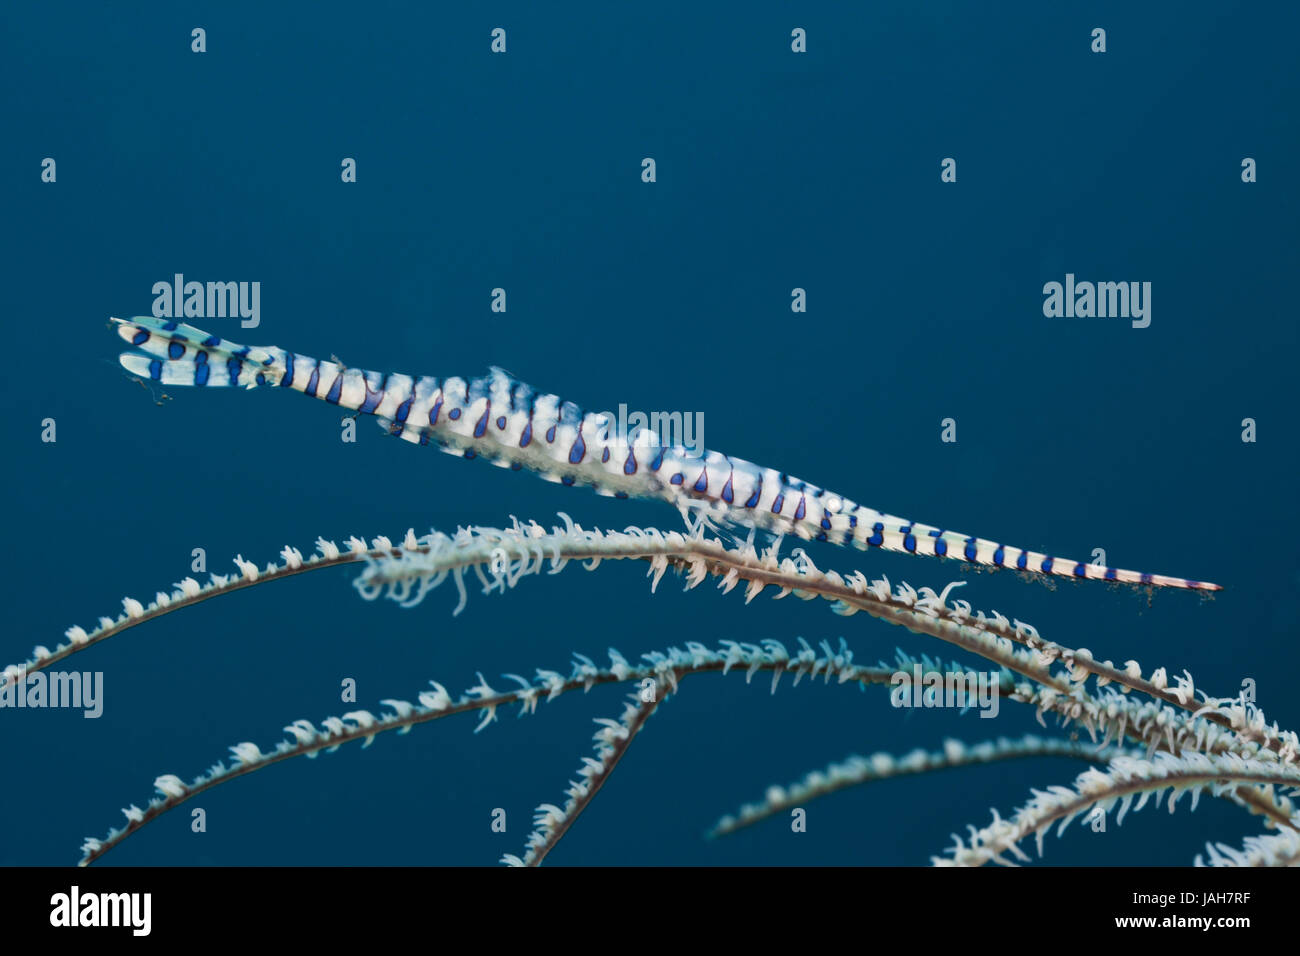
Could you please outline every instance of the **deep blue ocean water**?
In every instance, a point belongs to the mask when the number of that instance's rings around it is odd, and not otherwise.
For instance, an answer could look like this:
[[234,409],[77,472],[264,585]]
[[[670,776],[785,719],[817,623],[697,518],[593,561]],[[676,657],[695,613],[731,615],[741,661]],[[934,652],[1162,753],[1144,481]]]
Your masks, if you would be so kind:
[[[1217,599],[1068,583],[1054,588],[922,558],[809,547],[818,564],[937,586],[965,578],[964,599],[1034,623],[1045,636],[1107,658],[1190,671],[1209,692],[1231,696],[1249,679],[1271,720],[1298,726],[1296,429],[1297,9],[1293,4],[836,4],[762,3],[720,10],[698,5],[312,5],[310,12],[257,4],[5,5],[0,11],[6,359],[3,392],[6,620],[0,666],[188,575],[195,547],[222,573],[236,552],[263,565],[284,545],[532,517],[608,527],[680,523],[663,505],[611,500],[394,441],[363,419],[354,445],[341,442],[338,410],[283,393],[172,389],[163,403],[119,369],[107,317],[150,313],[158,280],[259,281],[260,327],[220,318],[195,323],[228,337],[385,370],[471,376],[493,364],[588,407],[701,411],[708,446],[799,475],[886,511],[1039,550],[1223,583]],[[670,577],[652,598],[639,565],[525,580],[507,596],[474,596],[458,618],[450,588],[413,610],[360,600],[342,569],[243,591],[130,631],[68,662],[105,675],[104,713],[1,710],[0,863],[65,863],[149,796],[158,773],[194,777],[241,740],[271,746],[291,719],[341,713],[340,680],[355,678],[361,707],[416,695],[430,677],[456,690],[615,647],[629,656],[690,640],[847,639],[860,662],[948,648],[862,617],[838,619],[821,605],[682,590]],[[922,864],[966,828],[1083,769],[1059,760],[1025,761],[857,788],[810,804],[806,834],[778,819],[714,843],[700,835],[720,814],[844,755],[1034,731],[1033,715],[1009,702],[996,722],[947,710],[891,710],[884,692],[786,683],[775,696],[737,675],[693,677],[657,714],[589,810],[550,857],[550,864]],[[470,716],[268,769],[203,796],[207,833],[191,833],[188,808],[166,816],[104,858],[108,864],[486,864],[522,848],[535,804],[561,801],[600,717],[618,715],[621,691],[604,687],[474,733]],[[1047,845],[1047,864],[1189,863],[1209,838],[1237,845],[1260,824],[1224,801],[1204,800],[1195,814],[1147,809],[1102,835],[1075,826]],[[1065,278],[1151,282],[1151,324],[1043,316],[1043,284]],[[507,53],[490,53],[492,27],[507,30]],[[1090,52],[1092,28],[1106,28],[1107,52]],[[807,30],[807,53],[790,51],[792,28]],[[1242,158],[1257,160],[1258,182],[1242,183]],[[957,160],[957,182],[939,181],[944,157]],[[807,313],[791,313],[793,288],[807,290]],[[492,289],[507,290],[508,311],[490,311]],[[192,28],[206,29],[206,53],[191,52]],[[341,182],[343,158],[356,159],[357,182]],[[641,181],[642,158],[655,158],[657,182]],[[942,419],[956,420],[957,442],[941,442]],[[507,811],[507,833],[491,831],[493,809]],[[1257,442],[1242,442],[1242,419],[1256,420]]]

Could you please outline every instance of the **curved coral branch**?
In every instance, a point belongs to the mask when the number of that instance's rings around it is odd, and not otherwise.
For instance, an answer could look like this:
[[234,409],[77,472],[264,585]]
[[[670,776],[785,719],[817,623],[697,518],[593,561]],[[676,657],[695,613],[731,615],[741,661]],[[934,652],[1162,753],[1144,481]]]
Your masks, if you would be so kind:
[[[1262,710],[1234,699],[1197,701],[1190,675],[1177,679],[1177,689],[1169,690],[1164,667],[1145,678],[1134,660],[1121,670],[1108,661],[1096,662],[1087,648],[1077,650],[1042,639],[1033,626],[992,612],[972,611],[970,603],[948,598],[957,581],[940,591],[901,584],[893,588],[886,577],[872,581],[859,571],[845,575],[818,569],[801,548],[787,558],[778,557],[777,544],[760,553],[750,542],[732,549],[719,539],[633,527],[622,533],[582,529],[563,516],[567,526],[549,531],[535,522],[518,523],[509,529],[464,528],[454,538],[438,534],[428,537],[421,551],[370,558],[355,586],[369,600],[384,594],[408,607],[419,603],[451,575],[461,593],[457,611],[464,605],[463,571],[473,568],[487,592],[514,586],[523,576],[542,573],[546,556],[551,555],[551,574],[559,571],[571,560],[586,560],[589,570],[604,560],[638,559],[649,561],[654,587],[670,566],[684,571],[688,590],[713,577],[725,593],[744,580],[747,603],[768,587],[777,587],[777,599],[792,594],[807,600],[818,598],[831,602],[832,610],[846,616],[860,612],[966,649],[1045,687],[1047,703],[1062,694],[1087,708],[1081,685],[1092,675],[1100,689],[1112,682],[1144,694],[1222,729],[1223,733],[1162,710],[1157,729],[1164,732],[1171,750],[1194,741],[1198,750],[1268,749],[1289,761],[1295,759],[1300,742],[1295,733],[1266,723]],[[1050,667],[1060,661],[1066,673],[1054,674]]]
[[1091,769],[1079,775],[1073,788],[1055,786],[1046,791],[1035,790],[1032,799],[1005,821],[994,812],[993,822],[981,829],[970,828],[969,845],[958,836],[948,858],[934,857],[935,865],[980,866],[990,861],[1013,866],[1003,854],[1010,853],[1023,862],[1030,859],[1017,844],[1031,834],[1036,834],[1039,856],[1043,851],[1043,835],[1058,820],[1058,837],[1074,818],[1094,807],[1103,815],[1119,803],[1116,825],[1121,825],[1136,796],[1135,812],[1142,809],[1153,794],[1157,807],[1166,789],[1170,791],[1169,807],[1171,814],[1181,793],[1191,792],[1193,811],[1203,791],[1219,796],[1243,785],[1273,785],[1300,789],[1300,768],[1273,761],[1248,759],[1234,755],[1186,754],[1179,756],[1159,752],[1152,759],[1116,758],[1105,771]]
[[1291,820],[1291,829],[1276,834],[1247,837],[1241,851],[1221,843],[1206,843],[1208,859],[1204,859],[1198,854],[1195,860],[1195,866],[1229,867],[1300,866],[1300,814]]
[[300,550],[287,545],[281,552],[282,564],[270,563],[263,569],[239,556],[233,559],[239,573],[231,575],[210,574],[210,581],[204,585],[189,576],[174,584],[175,590],[157,593],[148,605],[131,597],[122,598],[123,610],[117,617],[101,616],[97,625],[88,631],[79,625],[69,627],[64,635],[69,639],[52,650],[42,645],[35,646],[30,658],[21,664],[9,664],[0,673],[0,688],[19,675],[35,673],[136,626],[197,604],[259,584],[281,580],[308,572],[420,548],[412,529],[408,530],[400,548],[395,548],[387,537],[376,537],[370,546],[354,536],[345,543],[345,549],[323,538],[317,539],[317,553],[304,558]]
[[944,770],[954,769],[1012,759],[1049,756],[1062,757],[1104,764],[1125,751],[1110,747],[1099,748],[1083,742],[1027,735],[1014,741],[1005,738],[969,745],[954,739],[946,740],[942,751],[933,752],[917,749],[902,757],[880,752],[867,756],[853,755],[824,769],[810,772],[801,780],[786,787],[771,786],[760,801],[744,804],[735,815],[723,816],[707,834],[711,838],[730,834],[823,796],[866,783]]
[[535,826],[526,843],[527,850],[523,858],[510,854],[503,855],[501,862],[514,866],[539,866],[603,786],[649,718],[666,697],[659,697],[662,688],[655,688],[645,701],[634,693],[619,720],[596,719],[600,727],[594,736],[597,746],[597,758],[585,758],[579,772],[580,780],[571,782],[567,793],[570,798],[563,808],[550,804],[541,804],[536,810],[534,821]]
[[[1033,626],[992,613],[973,612],[969,603],[948,598],[957,581],[938,593],[901,584],[893,588],[885,577],[871,582],[859,571],[846,576],[818,569],[804,551],[796,548],[788,558],[778,558],[778,544],[760,553],[750,542],[733,549],[717,538],[704,538],[702,525],[690,534],[631,528],[622,533],[582,529],[561,513],[565,525],[548,531],[536,522],[516,523],[511,529],[461,528],[453,537],[435,532],[418,540],[409,530],[400,548],[379,537],[370,548],[354,537],[346,554],[333,543],[318,539],[318,555],[305,560],[299,551],[285,547],[283,565],[269,565],[264,571],[238,557],[239,578],[216,576],[206,588],[187,578],[171,595],[159,593],[149,606],[125,598],[125,614],[115,620],[103,618],[95,631],[69,628],[69,641],[52,652],[40,646],[26,664],[6,667],[0,683],[45,667],[143,621],[252,584],[343,563],[366,561],[368,566],[356,584],[368,599],[383,593],[410,606],[450,577],[461,595],[454,613],[459,613],[466,601],[465,573],[472,570],[486,592],[507,589],[527,575],[541,573],[549,557],[551,574],[572,560],[582,560],[590,570],[604,560],[638,559],[651,563],[652,589],[670,566],[685,572],[688,589],[713,576],[725,593],[744,580],[747,603],[768,587],[777,587],[776,597],[822,598],[840,615],[861,612],[959,646],[1038,683],[1052,694],[1078,698],[1078,686],[1093,675],[1099,688],[1114,682],[1210,722],[1229,734],[1207,734],[1204,724],[1163,718],[1171,750],[1195,739],[1197,749],[1238,750],[1243,743],[1294,759],[1300,744],[1296,734],[1266,723],[1263,713],[1252,704],[1232,699],[1196,699],[1190,676],[1180,677],[1171,691],[1164,667],[1145,677],[1134,660],[1121,669],[1107,661],[1095,662],[1090,652],[1044,641]],[[1062,676],[1050,671],[1057,661],[1067,669]],[[1022,645],[1029,653],[1016,652],[1011,645]]]
[[[564,527],[547,530],[533,521],[506,529],[462,528],[453,537],[435,532],[418,540],[410,531],[399,549],[379,538],[370,549],[354,538],[346,555],[332,542],[318,541],[319,557],[304,561],[300,553],[286,547],[283,566],[271,565],[263,572],[239,558],[240,580],[217,578],[205,589],[188,579],[180,584],[181,598],[161,594],[149,608],[127,599],[125,620],[107,621],[93,635],[73,627],[69,643],[52,652],[38,647],[35,662],[42,667],[135,624],[218,594],[310,569],[354,561],[367,563],[355,585],[368,600],[384,595],[411,607],[446,580],[453,580],[461,596],[454,613],[464,608],[466,572],[472,572],[487,593],[512,587],[525,576],[561,570],[569,561],[580,560],[590,570],[606,559],[648,561],[653,589],[670,566],[684,573],[688,590],[712,577],[725,593],[744,581],[747,603],[770,586],[781,596],[827,600],[835,612],[848,616],[859,611],[969,650],[1004,669],[1003,682],[1022,700],[1034,702],[1040,714],[1055,713],[1064,723],[1078,722],[1094,735],[1104,732],[1103,744],[1126,737],[1145,744],[1149,751],[1200,752],[1216,757],[1265,758],[1294,769],[1297,735],[1265,723],[1262,712],[1245,702],[1208,699],[1198,705],[1189,675],[1170,691],[1163,668],[1145,678],[1135,661],[1121,670],[1081,649],[1075,650],[1042,639],[1030,624],[972,610],[967,602],[948,599],[957,581],[938,593],[853,573],[847,576],[818,569],[800,548],[781,559],[777,543],[760,553],[750,541],[735,547],[705,535],[702,523],[689,534],[630,528],[623,533],[581,529],[563,514]],[[1259,788],[1241,788],[1230,796],[1281,823],[1288,824],[1292,811]],[[209,777],[236,775],[293,754],[280,748],[266,760],[251,744],[234,748],[239,763],[228,771],[219,765]],[[162,777],[164,799],[152,802],[148,811],[129,808],[126,833],[169,807],[180,780]],[[355,712],[371,722],[329,742],[329,747],[364,734],[377,720],[366,712]],[[88,843],[87,862],[114,845],[112,833],[107,844]],[[1096,678],[1097,694],[1089,694],[1083,687],[1089,676]],[[1146,702],[1124,697],[1132,689],[1150,697]],[[480,728],[493,718],[494,708],[487,710]],[[379,729],[406,726],[400,713],[397,722]],[[1116,694],[1107,684],[1118,683],[1125,694]],[[206,787],[212,782],[201,777],[195,785]],[[1015,685],[1012,673],[1027,679]]]
[[652,682],[665,693],[675,692],[679,681],[692,674],[744,670],[747,682],[758,672],[772,672],[771,690],[774,694],[782,675],[790,673],[796,686],[804,676],[860,685],[888,684],[896,668],[881,665],[872,667],[853,663],[853,654],[843,642],[836,653],[823,641],[820,656],[801,638],[799,651],[793,655],[778,641],[765,641],[762,646],[723,642],[716,651],[692,642],[684,648],[642,655],[643,664],[633,664],[612,648],[609,667],[599,667],[586,656],[576,655],[568,678],[556,671],[539,669],[531,682],[514,678],[521,686],[499,691],[489,687],[480,675],[479,683],[454,699],[438,682],[430,681],[431,690],[419,693],[416,704],[402,700],[380,701],[392,710],[376,715],[364,709],[321,720],[322,730],[306,720],[297,720],[283,729],[292,739],[281,740],[269,754],[248,741],[230,747],[234,762],[229,766],[220,761],[188,784],[173,774],[160,775],[153,783],[159,794],[142,809],[133,805],[123,810],[127,825],[112,829],[104,839],[86,839],[80,866],[92,863],[161,815],[220,784],[294,757],[313,757],[359,739],[369,745],[376,735],[392,731],[405,732],[416,725],[462,713],[480,713],[476,733],[497,719],[498,708],[518,703],[521,715],[535,713],[538,703],[576,690],[587,691],[596,685]]

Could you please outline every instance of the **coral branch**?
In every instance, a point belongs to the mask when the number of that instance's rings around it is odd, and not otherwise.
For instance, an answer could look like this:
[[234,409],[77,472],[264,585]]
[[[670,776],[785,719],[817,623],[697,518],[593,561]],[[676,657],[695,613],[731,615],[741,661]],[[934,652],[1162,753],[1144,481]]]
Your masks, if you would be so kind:
[[392,710],[378,715],[362,710],[324,719],[320,730],[307,720],[297,720],[283,729],[293,738],[280,741],[269,754],[251,742],[231,746],[232,765],[219,762],[188,784],[170,773],[157,778],[154,785],[159,794],[142,809],[133,805],[123,810],[127,824],[111,830],[104,839],[86,839],[81,866],[95,861],[159,816],[216,786],[288,759],[333,751],[343,744],[363,740],[367,745],[380,733],[409,730],[413,726],[462,713],[481,713],[478,731],[494,721],[500,707],[518,703],[521,715],[535,713],[538,703],[576,690],[587,691],[596,685],[652,682],[675,693],[679,681],[693,674],[744,670],[748,682],[758,671],[772,672],[771,692],[775,692],[782,674],[790,673],[796,686],[804,676],[861,686],[888,684],[896,668],[853,664],[852,653],[842,641],[837,654],[823,641],[821,657],[800,638],[801,651],[792,656],[780,642],[769,640],[759,646],[726,641],[716,651],[692,642],[686,648],[643,654],[644,664],[634,665],[612,648],[610,666],[601,669],[585,656],[576,655],[568,678],[556,671],[539,669],[532,683],[498,692],[481,682],[455,699],[438,682],[430,682],[432,689],[418,694],[418,705],[402,700],[381,701]]
[[527,840],[527,850],[523,858],[510,854],[503,855],[501,862],[514,866],[539,866],[603,786],[649,718],[667,696],[663,688],[656,687],[647,701],[634,693],[619,720],[597,719],[600,728],[594,736],[597,743],[597,758],[585,758],[579,771],[580,781],[571,781],[567,792],[569,799],[564,808],[544,803],[536,809],[534,830]]
[[[464,528],[453,538],[436,533],[426,538],[421,551],[371,558],[355,585],[367,600],[384,595],[410,608],[452,576],[460,593],[457,613],[465,604],[463,572],[472,567],[487,592],[513,587],[523,577],[542,573],[546,555],[551,555],[550,574],[560,571],[570,560],[585,559],[590,570],[603,560],[638,559],[651,562],[652,591],[669,566],[684,571],[688,590],[713,577],[725,593],[744,580],[747,603],[769,586],[778,588],[777,599],[792,593],[808,601],[818,597],[831,603],[834,612],[847,616],[860,612],[958,646],[1043,686],[1048,705],[1060,694],[1072,699],[1080,712],[1093,707],[1081,687],[1089,676],[1096,676],[1098,689],[1115,682],[1204,720],[1175,719],[1174,711],[1158,710],[1158,724],[1148,729],[1164,731],[1171,751],[1194,741],[1197,749],[1250,752],[1262,747],[1292,762],[1300,746],[1296,733],[1268,725],[1261,710],[1242,701],[1209,699],[1197,704],[1190,675],[1177,679],[1178,689],[1169,691],[1163,667],[1145,679],[1134,660],[1121,671],[1109,662],[1095,662],[1087,649],[1074,649],[1043,640],[1033,626],[998,614],[972,610],[968,602],[947,599],[956,582],[938,593],[929,588],[892,587],[886,577],[871,582],[861,571],[844,576],[817,568],[800,548],[782,560],[775,545],[761,554],[749,543],[730,549],[719,539],[673,532],[630,528],[621,533],[584,530],[562,514],[566,527],[547,530],[535,522],[517,523],[510,529]],[[1050,668],[1059,661],[1065,673],[1055,675]],[[1094,713],[1087,716],[1091,726],[1101,722]],[[1226,732],[1216,734],[1205,720]]]
[[1134,811],[1141,810],[1154,793],[1157,807],[1165,790],[1170,790],[1170,813],[1183,792],[1191,791],[1193,811],[1202,792],[1220,795],[1240,785],[1279,785],[1294,789],[1300,786],[1300,769],[1274,761],[1250,760],[1232,755],[1186,754],[1182,756],[1161,753],[1148,760],[1119,757],[1104,771],[1091,769],[1079,775],[1073,788],[1054,787],[1047,791],[1034,791],[1033,798],[1006,821],[995,813],[993,822],[982,829],[970,828],[969,846],[954,834],[955,845],[949,858],[933,858],[936,865],[978,866],[991,861],[1013,866],[1004,855],[1009,852],[1021,861],[1030,861],[1017,844],[1031,833],[1037,836],[1038,853],[1042,856],[1044,833],[1059,820],[1058,837],[1074,818],[1094,807],[1104,815],[1118,803],[1120,807],[1115,823],[1120,826],[1135,797],[1139,798]]
[[[631,527],[624,532],[586,531],[561,514],[564,525],[548,531],[536,522],[516,523],[510,529],[461,528],[453,537],[435,532],[418,540],[409,530],[400,548],[379,537],[370,548],[354,537],[347,553],[325,539],[318,540],[318,555],[306,560],[294,548],[283,549],[284,563],[261,570],[239,558],[240,577],[234,580],[215,575],[206,588],[187,578],[172,595],[161,594],[148,606],[126,598],[126,614],[114,621],[104,617],[95,632],[69,628],[69,641],[52,652],[39,646],[27,664],[7,667],[0,683],[45,667],[140,622],[261,581],[278,580],[307,570],[364,560],[368,565],[355,585],[369,599],[385,594],[410,607],[450,577],[461,595],[454,614],[466,605],[465,571],[473,571],[486,593],[514,586],[523,576],[541,573],[549,556],[551,574],[579,559],[591,570],[603,560],[639,559],[651,563],[652,590],[670,566],[685,572],[688,589],[713,576],[725,593],[744,580],[746,603],[770,586],[777,588],[777,599],[787,595],[828,600],[836,612],[847,616],[859,611],[964,648],[1045,687],[1049,704],[1053,693],[1078,698],[1078,685],[1093,675],[1099,688],[1112,682],[1147,695],[1218,726],[1230,734],[1207,734],[1203,724],[1159,718],[1168,728],[1170,750],[1195,740],[1198,749],[1241,750],[1242,743],[1272,751],[1290,762],[1300,748],[1296,734],[1268,724],[1259,708],[1239,700],[1208,698],[1198,704],[1190,676],[1179,677],[1171,691],[1163,667],[1146,679],[1134,660],[1121,670],[1107,661],[1095,662],[1087,649],[1076,650],[1043,640],[1030,624],[972,610],[968,602],[947,600],[954,583],[939,594],[928,588],[892,587],[886,578],[870,581],[859,571],[846,576],[818,569],[801,549],[779,559],[776,545],[761,553],[749,543],[731,549],[719,539],[703,537],[703,524],[692,535]],[[1051,665],[1060,661],[1066,673],[1052,674]]]
[[918,749],[900,758],[884,752],[867,756],[853,755],[820,771],[811,771],[802,780],[785,787],[771,786],[761,801],[743,805],[736,814],[722,817],[707,834],[711,838],[727,835],[826,795],[858,785],[905,776],[966,767],[1011,759],[1050,756],[1069,758],[1105,764],[1118,754],[1114,747],[1099,748],[1082,742],[1027,735],[1017,740],[1001,738],[971,746],[954,739],[945,740],[943,751],[931,752]]
[[238,555],[234,560],[239,573],[232,575],[211,574],[207,585],[188,577],[175,584],[175,591],[157,593],[154,600],[147,604],[129,597],[123,599],[123,612],[114,618],[105,616],[89,631],[79,625],[68,628],[64,635],[69,639],[52,650],[42,645],[35,647],[31,657],[22,664],[10,664],[0,672],[0,687],[21,674],[35,673],[136,626],[214,598],[239,591],[254,585],[286,579],[306,572],[348,564],[419,548],[412,529],[408,530],[401,548],[395,548],[387,538],[377,537],[369,548],[360,538],[351,538],[343,549],[333,542],[318,538],[318,551],[306,559],[298,549],[287,546],[281,551],[282,563],[271,563],[261,570]]
[[1222,843],[1215,844],[1207,842],[1208,860],[1204,859],[1198,854],[1195,860],[1195,866],[1230,867],[1287,867],[1300,866],[1300,814],[1292,819],[1291,828],[1278,834],[1247,837],[1241,850],[1234,849]]
[[[139,623],[233,590],[318,568],[359,561],[367,566],[354,584],[367,600],[385,596],[412,607],[449,579],[459,591],[456,615],[466,606],[466,572],[472,572],[486,594],[507,589],[527,576],[561,571],[570,561],[581,560],[590,571],[607,559],[647,561],[653,590],[670,567],[683,573],[687,590],[713,578],[725,594],[743,582],[746,603],[771,586],[777,599],[787,596],[830,601],[832,611],[845,616],[860,612],[966,649],[999,666],[1003,694],[1035,706],[1040,717],[1055,713],[1062,724],[1080,723],[1101,745],[1130,738],[1147,746],[1147,761],[1112,764],[1111,774],[1141,765],[1171,776],[1174,785],[1125,781],[1117,794],[1187,786],[1232,798],[1284,826],[1291,826],[1294,809],[1288,798],[1274,798],[1271,784],[1293,785],[1300,737],[1267,723],[1261,710],[1242,700],[1198,697],[1189,674],[1176,678],[1172,689],[1163,667],[1145,677],[1135,660],[1120,668],[1080,650],[1045,641],[1032,626],[948,597],[959,581],[939,591],[818,569],[802,548],[780,558],[778,542],[760,553],[751,540],[734,546],[706,535],[703,521],[686,533],[630,528],[620,533],[582,529],[561,513],[564,526],[548,530],[533,521],[502,529],[471,527],[417,538],[409,530],[400,547],[380,537],[369,547],[354,537],[345,552],[331,542],[318,540],[318,555],[306,560],[292,547],[282,551],[283,563],[262,570],[238,557],[239,578],[216,576],[206,588],[187,578],[148,606],[124,599],[125,616],[102,620],[97,630],[68,629],[69,642],[52,651],[39,646],[26,670],[38,670]],[[362,710],[326,721],[324,732],[301,720],[286,729],[296,738],[263,755],[254,744],[238,744],[232,768],[220,764],[188,786],[170,775],[157,779],[159,793],[146,810],[127,808],[128,827],[110,833],[107,841],[87,841],[85,862],[90,862],[156,816],[214,784],[291,756],[300,756],[456,712],[481,711],[480,730],[493,720],[499,704],[517,702],[530,711],[543,691],[551,698],[571,685],[554,672],[539,672],[539,682],[501,694],[481,682],[454,704],[441,686],[421,697],[421,707],[389,700],[396,712],[378,717]],[[723,656],[697,644],[646,657],[653,667],[636,669],[614,652],[607,672],[583,659],[581,685],[628,680],[643,672],[675,692],[677,679],[687,673],[744,664],[750,676],[759,669],[773,671],[773,687],[787,668],[798,676],[817,656],[806,643],[795,664],[778,642],[730,645]],[[1268,774],[1197,775],[1199,758],[1272,768]],[[825,673],[869,684],[884,675],[845,677],[851,656],[845,648],[833,659],[828,647]],[[976,845],[954,857],[976,859],[985,851],[980,830]],[[566,818],[538,820],[548,834]],[[10,666],[2,677],[12,681],[24,668]],[[1006,830],[994,826],[989,840],[1006,838]],[[996,846],[987,859],[1015,846]],[[1088,678],[1095,678],[1095,692],[1084,689]],[[1134,689],[1150,700],[1126,697]],[[1033,803],[1020,814],[1032,818]]]

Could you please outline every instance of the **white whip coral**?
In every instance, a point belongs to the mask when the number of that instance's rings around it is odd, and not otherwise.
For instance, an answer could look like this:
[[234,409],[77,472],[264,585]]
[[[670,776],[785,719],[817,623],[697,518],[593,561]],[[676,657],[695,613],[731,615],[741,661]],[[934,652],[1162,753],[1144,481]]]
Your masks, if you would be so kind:
[[[1054,823],[1059,832],[1080,815],[1116,812],[1115,821],[1170,792],[1170,809],[1188,792],[1193,809],[1202,793],[1236,802],[1284,832],[1249,840],[1241,851],[1210,843],[1208,860],[1215,865],[1295,863],[1297,816],[1291,796],[1300,785],[1296,734],[1273,725],[1253,703],[1197,695],[1185,670],[1170,689],[1166,669],[1096,660],[1092,652],[1052,642],[1031,625],[952,597],[958,581],[938,590],[820,569],[802,552],[781,558],[778,543],[760,552],[750,540],[729,542],[707,533],[707,522],[697,522],[688,533],[655,529],[585,530],[562,514],[562,524],[552,528],[518,520],[505,529],[473,527],[418,537],[408,530],[400,541],[351,539],[346,550],[322,538],[311,558],[288,546],[264,571],[238,557],[239,575],[185,583],[147,605],[127,601],[125,615],[88,631],[74,626],[54,652],[39,647],[30,662],[5,668],[6,679],[42,669],[139,624],[213,597],[343,563],[364,564],[355,586],[366,599],[386,597],[412,608],[449,580],[459,595],[453,614],[464,610],[471,581],[488,594],[523,585],[525,579],[559,572],[575,560],[591,571],[609,561],[644,561],[654,590],[668,570],[679,571],[688,591],[711,579],[724,594],[742,585],[746,604],[763,593],[826,601],[838,615],[865,614],[961,648],[993,664],[999,696],[1033,709],[1040,722],[1079,727],[1092,742],[1029,737],[970,745],[948,740],[940,752],[848,758],[787,787],[770,787],[762,802],[748,804],[716,825],[714,835],[729,833],[794,805],[860,783],[1044,754],[1106,764],[1078,775],[1073,786],[1038,790],[1020,810],[961,837],[939,863],[965,865],[1029,860],[1019,845],[1029,834],[1041,838]],[[799,638],[796,650],[771,638],[757,643],[722,641],[715,648],[694,642],[630,658],[611,648],[605,667],[577,653],[567,671],[538,669],[532,679],[505,673],[506,686],[494,687],[482,675],[459,696],[434,681],[412,701],[387,698],[381,711],[355,710],[320,721],[293,720],[270,752],[248,741],[231,746],[232,762],[219,762],[188,783],[171,773],[156,777],[157,794],[145,808],[128,807],[126,825],[83,844],[83,864],[93,862],[157,817],[213,787],[293,757],[309,756],[462,713],[477,714],[476,733],[494,722],[501,708],[515,703],[522,717],[561,694],[619,683],[636,689],[619,720],[598,719],[596,756],[585,758],[562,806],[542,803],[522,855],[506,854],[504,863],[536,865],[550,853],[614,771],[656,707],[698,673],[769,674],[773,694],[788,674],[794,687],[806,677],[865,688],[890,685],[899,669],[939,675],[962,668],[900,653],[894,664],[858,665],[847,640],[814,646]]]

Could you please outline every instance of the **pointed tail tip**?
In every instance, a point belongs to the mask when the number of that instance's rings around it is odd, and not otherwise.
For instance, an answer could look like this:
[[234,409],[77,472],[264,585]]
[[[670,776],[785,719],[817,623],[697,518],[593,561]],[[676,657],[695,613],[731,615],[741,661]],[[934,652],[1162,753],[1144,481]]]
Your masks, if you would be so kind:
[[1174,578],[1152,575],[1150,581],[1140,581],[1139,583],[1155,585],[1157,587],[1182,589],[1206,592],[1217,592],[1224,589],[1221,585],[1211,582],[1179,578]]
[[1211,582],[1180,578],[1173,578],[1164,576],[1152,575],[1150,581],[1143,580],[1137,583],[1152,585],[1163,588],[1172,588],[1208,592],[1217,592],[1224,589],[1221,585]]

